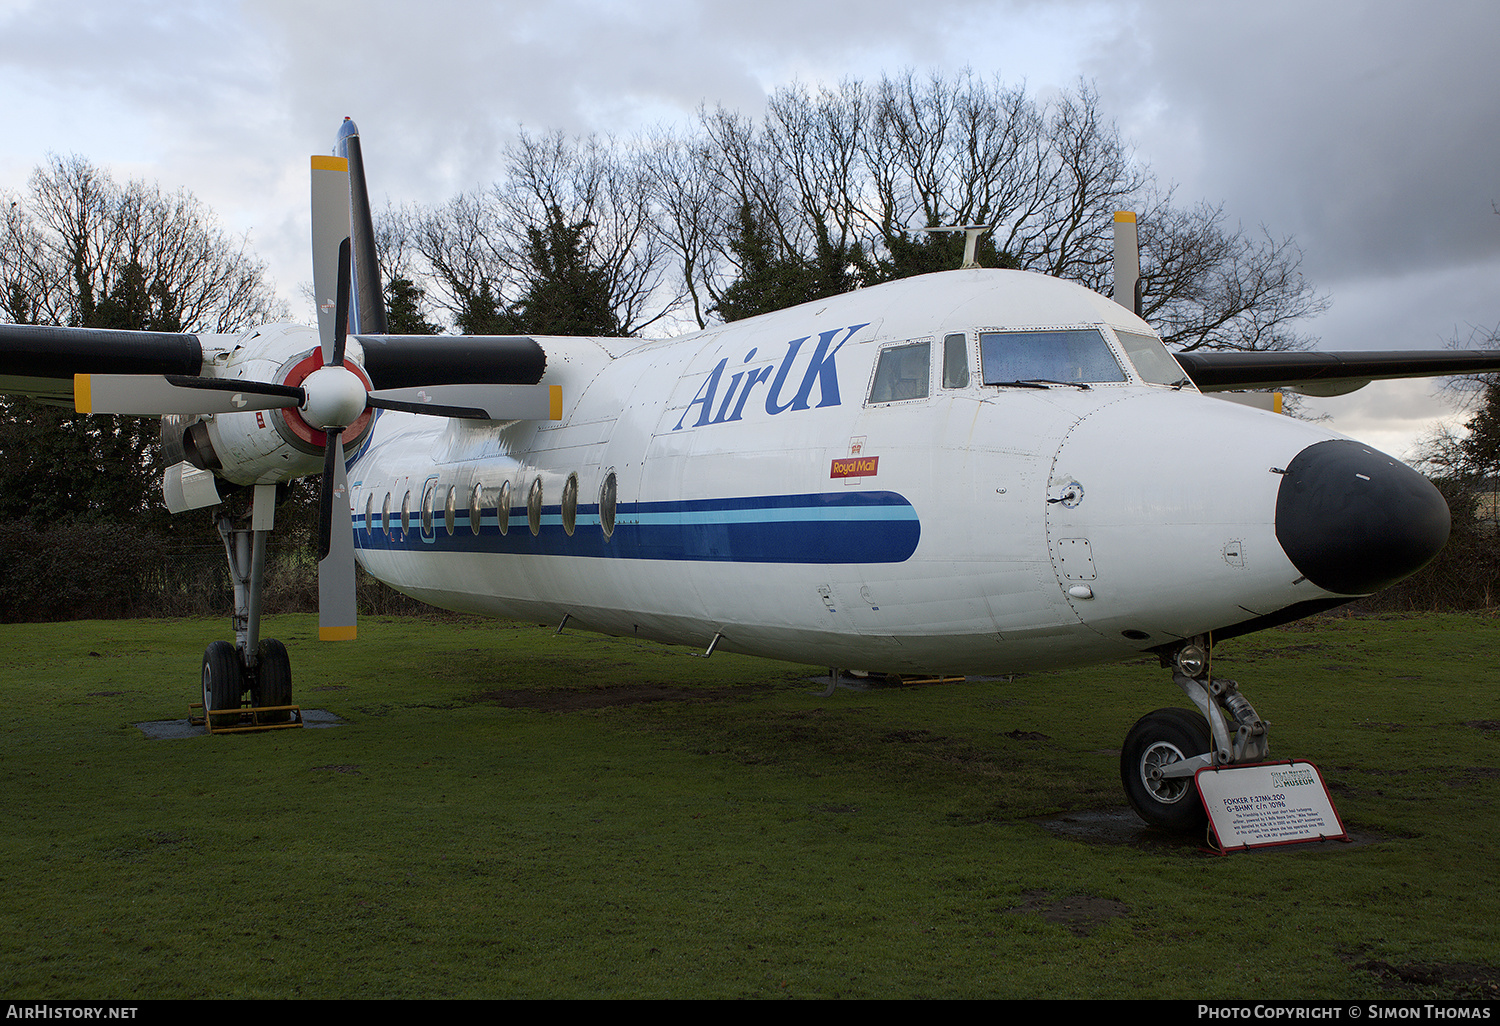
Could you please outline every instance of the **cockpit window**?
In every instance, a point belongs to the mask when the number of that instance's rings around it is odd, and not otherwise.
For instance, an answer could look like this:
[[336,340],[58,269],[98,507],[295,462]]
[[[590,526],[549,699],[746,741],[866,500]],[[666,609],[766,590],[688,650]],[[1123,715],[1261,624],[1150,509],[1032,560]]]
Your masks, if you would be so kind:
[[926,398],[929,393],[930,369],[930,344],[926,341],[888,347],[881,352],[869,394],[869,403],[883,403]]
[[966,388],[969,383],[969,373],[967,336],[961,333],[945,334],[943,346],[943,377],[942,384],[944,388]]
[[1153,336],[1116,329],[1116,334],[1119,339],[1127,357],[1142,380],[1149,383],[1171,385],[1186,384],[1189,378],[1161,341]]
[[983,383],[987,385],[1038,385],[1124,382],[1127,377],[1098,329],[981,332],[979,337]]

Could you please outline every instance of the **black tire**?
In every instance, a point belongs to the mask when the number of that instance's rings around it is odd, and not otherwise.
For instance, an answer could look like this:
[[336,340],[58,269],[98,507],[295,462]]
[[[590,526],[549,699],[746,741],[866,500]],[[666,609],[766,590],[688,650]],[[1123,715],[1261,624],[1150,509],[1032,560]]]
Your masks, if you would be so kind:
[[204,654],[202,672],[202,690],[206,721],[214,728],[223,728],[235,725],[239,722],[242,697],[245,687],[245,674],[237,649],[233,644],[223,641],[215,641],[208,646]]
[[[260,642],[258,653],[257,679],[254,687],[253,704],[260,707],[290,705],[292,701],[292,682],[289,658],[285,645],[274,639],[265,639]],[[260,715],[260,721],[264,723],[283,723],[288,721],[292,715],[289,710]]]
[[1199,712],[1165,707],[1141,717],[1128,734],[1121,752],[1121,778],[1129,804],[1148,825],[1176,833],[1198,833],[1206,826],[1207,818],[1195,781],[1191,777],[1152,780],[1147,773],[1152,767],[1186,759],[1209,752],[1212,746],[1210,729],[1206,721]]

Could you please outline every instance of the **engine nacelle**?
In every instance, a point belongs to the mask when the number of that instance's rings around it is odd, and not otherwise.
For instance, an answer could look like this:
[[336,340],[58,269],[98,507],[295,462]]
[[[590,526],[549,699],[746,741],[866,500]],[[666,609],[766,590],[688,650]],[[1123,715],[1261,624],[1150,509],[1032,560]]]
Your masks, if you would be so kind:
[[[164,461],[168,467],[182,461],[234,484],[247,485],[285,482],[323,472],[326,432],[308,423],[295,408],[196,416],[163,416],[162,443]],[[304,326],[283,324],[259,328],[240,336],[201,337],[204,343],[204,375],[223,379],[271,382],[295,386],[324,366],[316,330]],[[368,408],[343,432],[345,451],[352,452],[367,437],[374,417]],[[350,345],[346,366],[370,389],[370,379],[356,360],[357,346]]]

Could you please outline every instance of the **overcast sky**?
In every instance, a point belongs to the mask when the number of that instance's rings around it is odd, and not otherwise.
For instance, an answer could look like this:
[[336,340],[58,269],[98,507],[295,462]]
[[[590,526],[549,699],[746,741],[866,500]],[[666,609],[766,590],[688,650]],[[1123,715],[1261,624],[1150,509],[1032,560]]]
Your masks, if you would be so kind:
[[[309,279],[307,155],[328,151],[343,115],[359,123],[374,203],[436,202],[496,178],[498,149],[516,128],[628,134],[657,123],[684,120],[705,101],[758,115],[767,93],[794,80],[814,84],[916,69],[955,73],[966,66],[1042,95],[1089,80],[1141,160],[1185,202],[1223,202],[1230,219],[1295,237],[1305,254],[1303,270],[1333,305],[1305,328],[1327,349],[1432,348],[1500,324],[1500,159],[1500,101],[1496,97],[1500,4],[1485,0],[1212,3],[1196,0],[1101,3],[1084,0],[759,0],[755,3],[675,0],[422,0],[212,0],[0,0],[0,189],[18,190],[49,153],[82,155],[122,178],[139,177],[196,193],[269,264],[282,294],[301,311],[301,283]],[[1334,414],[1333,426],[1399,455],[1448,409],[1428,384],[1378,386],[1318,405]]]

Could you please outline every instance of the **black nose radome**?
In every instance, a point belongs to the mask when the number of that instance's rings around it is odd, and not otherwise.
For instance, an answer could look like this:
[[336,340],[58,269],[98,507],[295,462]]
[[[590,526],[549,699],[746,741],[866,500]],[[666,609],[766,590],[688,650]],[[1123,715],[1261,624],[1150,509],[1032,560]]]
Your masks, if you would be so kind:
[[1446,541],[1450,527],[1449,509],[1440,493],[1424,476],[1389,456],[1351,439],[1317,442],[1298,453],[1285,470],[1278,492],[1275,523],[1277,539],[1296,568],[1318,587],[1340,594],[1361,595],[1380,590],[1420,569],[1438,553]]

